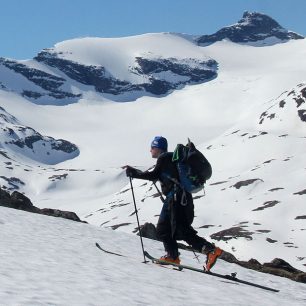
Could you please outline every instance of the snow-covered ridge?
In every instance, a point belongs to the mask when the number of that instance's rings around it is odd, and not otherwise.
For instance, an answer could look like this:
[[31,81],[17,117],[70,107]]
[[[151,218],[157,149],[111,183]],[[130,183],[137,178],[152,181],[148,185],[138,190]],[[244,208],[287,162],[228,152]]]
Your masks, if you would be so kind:
[[[116,101],[131,101],[144,95],[155,96],[165,95],[188,84],[197,84],[209,81],[217,76],[217,62],[205,55],[205,52],[192,42],[174,34],[162,33],[158,34],[149,34],[117,39],[95,38],[87,38],[73,39],[56,44],[54,48],[42,50],[32,61],[17,61],[0,58],[0,80],[5,88],[16,92],[38,104],[52,104],[61,105],[76,102],[85,95],[92,92],[101,98],[106,98]],[[14,84],[18,83],[19,87]]]
[[56,164],[64,161],[68,159],[75,158],[79,153],[77,146],[63,139],[55,139],[51,137],[42,135],[33,129],[23,125],[13,116],[6,112],[4,108],[0,107],[0,138],[1,136],[0,148],[13,154],[16,155],[24,156],[35,161],[46,164]]
[[303,39],[304,37],[298,34],[288,30],[279,25],[274,19],[264,14],[256,12],[244,12],[242,19],[238,21],[238,23],[225,27],[218,31],[214,34],[210,35],[204,35],[200,37],[196,40],[199,45],[205,45],[209,44],[226,39],[230,40],[236,43],[245,43],[257,46],[270,45],[285,42],[289,40]]

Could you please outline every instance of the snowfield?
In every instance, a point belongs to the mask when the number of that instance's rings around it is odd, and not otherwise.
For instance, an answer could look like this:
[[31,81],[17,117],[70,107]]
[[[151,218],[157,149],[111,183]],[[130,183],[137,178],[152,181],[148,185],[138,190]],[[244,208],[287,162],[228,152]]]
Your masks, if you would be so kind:
[[[244,269],[238,266],[224,262],[220,260],[214,270],[220,273],[238,272],[237,276],[242,279],[279,289],[278,293],[271,292],[222,280],[209,276],[186,270],[181,272],[166,268],[162,268],[152,263],[144,264],[139,238],[133,235],[100,228],[91,225],[50,217],[33,214],[0,207],[1,214],[0,225],[2,236],[0,243],[1,256],[0,275],[0,296],[1,304],[6,306],[21,305],[121,305],[239,305],[252,305],[255,299],[261,305],[304,305],[306,299],[305,284],[296,283],[286,279]],[[156,255],[162,252],[161,244],[144,238],[145,248],[151,253]],[[94,245],[97,241],[107,249],[126,254],[127,258],[120,257],[103,253]],[[185,263],[200,267],[190,252],[182,251],[182,257]]]

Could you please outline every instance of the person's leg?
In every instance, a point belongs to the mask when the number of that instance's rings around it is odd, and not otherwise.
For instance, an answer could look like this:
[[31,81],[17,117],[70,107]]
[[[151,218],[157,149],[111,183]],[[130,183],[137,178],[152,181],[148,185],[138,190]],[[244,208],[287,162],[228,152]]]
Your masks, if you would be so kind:
[[211,243],[202,237],[199,236],[198,237],[196,229],[195,231],[192,226],[188,226],[188,227],[183,228],[182,232],[184,233],[184,237],[183,240],[187,242],[190,245],[196,250],[205,254],[211,251],[215,248],[214,244]]
[[190,193],[185,193],[186,205],[181,205],[178,203],[176,207],[177,213],[176,218],[177,216],[177,223],[176,238],[180,240],[184,240],[185,241],[196,250],[203,253],[204,249],[208,252],[214,249],[214,245],[202,237],[198,236],[196,231],[191,225],[194,219],[194,206],[192,196]]
[[202,253],[207,255],[206,265],[203,267],[208,271],[213,267],[217,259],[217,258],[221,256],[223,251],[219,248],[202,237],[198,236],[196,231],[191,225],[193,221],[194,213],[194,208],[192,198],[190,198],[186,206],[181,207],[177,210],[179,210],[178,217],[178,222],[179,226],[177,228],[178,237],[179,236],[196,250]]
[[165,203],[161,211],[156,230],[157,230],[157,238],[161,240],[163,243],[168,256],[169,256],[174,259],[175,259],[179,256],[178,249],[177,241],[172,237],[172,233],[171,226],[170,217],[168,209],[168,205]]

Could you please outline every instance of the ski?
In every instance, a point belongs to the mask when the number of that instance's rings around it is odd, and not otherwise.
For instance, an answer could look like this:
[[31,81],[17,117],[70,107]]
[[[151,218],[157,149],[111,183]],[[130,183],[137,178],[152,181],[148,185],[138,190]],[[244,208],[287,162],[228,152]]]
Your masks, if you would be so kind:
[[94,244],[98,247],[97,248],[104,252],[108,254],[110,254],[122,257],[126,257],[127,256],[118,253],[107,250],[103,248],[96,242],[96,244]]
[[279,292],[279,290],[264,286],[254,283],[242,280],[236,277],[236,273],[232,273],[231,275],[225,275],[216,273],[209,271],[208,272],[202,269],[196,268],[195,267],[178,264],[166,262],[162,260],[156,258],[152,256],[146,251],[145,250],[144,255],[154,263],[165,264],[174,266],[180,269],[185,269],[190,270],[201,273],[220,278],[247,285],[274,292]]

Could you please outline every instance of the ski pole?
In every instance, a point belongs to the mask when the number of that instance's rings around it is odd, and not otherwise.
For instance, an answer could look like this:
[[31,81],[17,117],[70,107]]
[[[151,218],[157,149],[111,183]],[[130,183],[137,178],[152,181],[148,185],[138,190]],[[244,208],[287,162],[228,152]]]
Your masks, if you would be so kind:
[[129,177],[130,181],[130,183],[133,199],[135,210],[138,226],[139,233],[142,249],[144,260],[143,264],[144,263],[145,263],[149,262],[147,261],[145,255],[143,242],[142,237],[140,226],[138,215],[138,211],[136,205],[135,197],[133,187],[132,181],[132,177]]
[[165,199],[164,199],[162,194],[158,187],[157,186],[155,181],[153,181],[153,183],[159,194],[159,196],[162,202],[165,203]]

